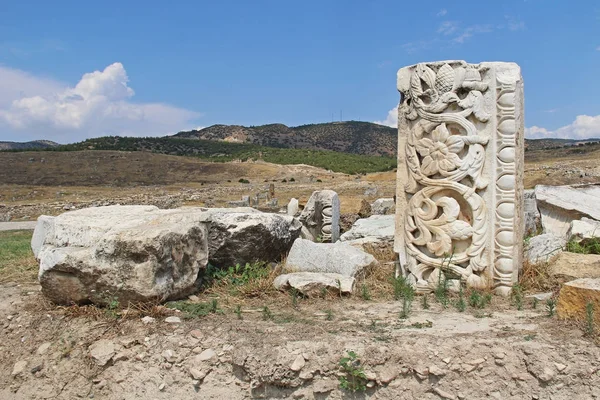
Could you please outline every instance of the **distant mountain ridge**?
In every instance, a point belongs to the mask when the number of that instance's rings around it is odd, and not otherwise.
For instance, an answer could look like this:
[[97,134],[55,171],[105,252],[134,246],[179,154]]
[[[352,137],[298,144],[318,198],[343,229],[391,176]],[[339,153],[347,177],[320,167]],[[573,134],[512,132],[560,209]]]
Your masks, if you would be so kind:
[[22,142],[0,141],[0,150],[13,150],[36,149],[42,149],[60,146],[60,144],[49,140],[34,140],[36,141]]
[[296,148],[316,150],[327,150],[339,152],[378,156],[395,156],[397,144],[397,129],[386,126],[368,122],[356,121],[336,122],[304,125],[293,127],[289,127],[283,124],[272,124],[257,126],[223,125],[215,125],[199,130],[185,131],[177,133],[174,137],[222,141],[240,143],[246,143],[278,148]]

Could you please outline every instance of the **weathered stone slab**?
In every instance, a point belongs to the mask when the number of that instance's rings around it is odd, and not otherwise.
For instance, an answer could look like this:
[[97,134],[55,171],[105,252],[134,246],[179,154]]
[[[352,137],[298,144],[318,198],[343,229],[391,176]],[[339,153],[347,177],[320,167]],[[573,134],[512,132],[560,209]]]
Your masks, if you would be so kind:
[[375,215],[381,215],[394,214],[395,208],[395,203],[393,198],[380,198],[371,204],[371,213]]
[[586,321],[586,305],[589,303],[593,304],[594,310],[594,317],[596,325],[600,323],[600,279],[584,278],[565,283],[561,288],[558,300],[557,311],[559,318],[566,319],[572,319],[582,321]]
[[339,238],[340,232],[340,227],[339,223],[340,217],[340,203],[339,198],[336,192],[331,190],[314,191],[299,217],[300,220],[303,225],[302,233],[302,237],[306,239],[328,243],[336,242]]
[[378,264],[373,256],[357,248],[343,242],[329,243],[315,243],[309,240],[299,238],[294,243],[287,257],[285,267],[287,271],[302,272],[337,273],[349,277],[353,277],[362,272],[364,269]]
[[558,277],[566,281],[569,281],[582,278],[600,278],[600,255],[592,254],[582,254],[566,252],[561,252],[550,264],[550,271],[551,275]]
[[287,215],[294,216],[298,213],[299,209],[299,203],[297,199],[293,198],[291,198],[287,206]]
[[560,236],[556,236],[550,233],[546,233],[530,238],[525,247],[525,256],[529,263],[536,264],[550,262],[562,252],[566,244],[566,238]]
[[395,215],[373,215],[372,217],[360,219],[355,222],[350,230],[346,232],[340,237],[340,241],[348,241],[366,238],[371,238],[377,241],[391,241],[394,239],[395,223]]
[[523,85],[519,66],[513,63],[489,62],[469,64],[463,61],[444,61],[417,65],[400,69],[398,73],[398,90],[402,93],[399,108],[399,125],[395,249],[399,254],[401,273],[411,276],[418,286],[427,285],[432,276],[437,276],[440,268],[458,276],[471,287],[493,287],[497,293],[508,294],[516,281],[523,257],[523,133]]
[[572,221],[569,229],[568,234],[569,239],[580,241],[584,239],[588,239],[600,237],[600,221],[598,221],[584,217],[580,220],[576,220]]
[[571,221],[578,220],[584,217],[600,220],[600,184],[587,184],[589,185],[567,186],[551,186],[539,185],[535,187],[535,194],[543,228],[544,233],[552,233],[558,236],[566,236],[571,226]]
[[321,296],[324,289],[346,294],[352,294],[355,278],[335,273],[296,272],[278,276],[273,283],[274,287],[279,290],[285,290],[291,287],[296,289],[305,296],[310,297]]
[[234,265],[257,261],[274,262],[279,261],[290,249],[295,240],[299,237],[302,226],[298,220],[291,216],[263,212],[250,208],[224,209],[204,209],[200,220],[208,225],[208,235],[209,263],[219,268],[227,268]]
[[122,304],[155,300],[164,300],[184,297],[194,290],[200,270],[206,267],[208,252],[206,227],[200,221],[201,213],[188,210],[160,210],[152,206],[109,206],[85,209],[65,213],[53,219],[53,229],[46,230],[43,218],[40,228],[46,232],[38,253],[40,263],[39,278],[43,294],[51,300],[60,304],[86,303],[107,304],[115,300]]

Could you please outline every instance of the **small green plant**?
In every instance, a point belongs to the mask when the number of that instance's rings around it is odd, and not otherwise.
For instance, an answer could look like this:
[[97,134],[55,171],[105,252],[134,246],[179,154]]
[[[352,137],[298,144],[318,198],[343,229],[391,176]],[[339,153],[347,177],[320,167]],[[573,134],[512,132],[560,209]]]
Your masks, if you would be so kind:
[[325,319],[328,321],[332,321],[334,319],[334,315],[332,310],[328,309],[323,311],[326,313]]
[[250,182],[249,180],[242,178],[241,178],[237,181],[240,183],[245,184],[249,184]]
[[484,309],[490,302],[491,304],[492,297],[490,293],[483,294],[476,290],[472,290],[469,299],[469,305],[473,308],[480,309]]
[[526,341],[530,341],[534,339],[536,336],[536,334],[529,334],[524,337],[524,338]]
[[215,299],[212,299],[210,303],[210,307],[209,312],[212,313],[217,313],[219,310],[218,305],[218,301],[215,297]]
[[273,320],[274,317],[270,309],[266,306],[264,306],[262,310],[262,314],[263,320]]
[[295,178],[293,177],[289,179],[289,182],[295,182]]
[[426,294],[422,296],[422,306],[423,310],[428,310],[430,307],[428,300],[428,294],[427,296]]
[[574,240],[575,239],[569,241],[566,246],[566,251],[574,253],[587,254],[600,254],[600,237],[594,237],[590,238],[587,238],[580,241]]
[[448,281],[442,273],[441,267],[438,273],[438,282],[434,292],[436,298],[439,303],[445,308],[447,308],[449,301],[448,293],[449,291],[448,285]]
[[291,288],[290,293],[291,298],[292,302],[292,306],[295,308],[297,308],[298,304],[299,291],[295,288]]
[[434,325],[433,324],[431,321],[427,320],[425,321],[427,322],[416,322],[410,325],[411,327],[419,329],[430,328]]
[[594,322],[594,304],[590,301],[589,300],[586,304],[586,326],[585,331],[586,335],[591,336],[593,336],[595,331]]
[[365,391],[368,381],[360,361],[356,353],[352,351],[348,351],[346,356],[340,359],[339,364],[344,375],[339,377],[340,388],[352,392]]
[[552,298],[551,298],[546,301],[546,309],[548,317],[550,317],[554,316],[555,312],[556,304],[556,300]]
[[413,299],[414,299],[415,292],[412,286],[407,286],[404,292],[403,298],[402,301],[402,309],[400,313],[400,319],[407,319],[411,311]]
[[534,297],[532,303],[532,307],[533,309],[537,309],[537,308],[539,301],[538,299]]
[[281,182],[283,183],[287,183],[287,179],[284,178]]
[[218,307],[218,303],[217,299],[212,299],[211,302],[207,302],[193,303],[186,301],[174,301],[166,303],[166,308],[177,309],[183,313],[183,318],[188,319],[202,317],[212,313],[223,313]]
[[242,316],[242,314],[241,305],[237,304],[234,310],[234,311],[238,319],[243,319]]
[[456,302],[456,307],[459,312],[464,312],[466,309],[466,303],[464,299],[464,297],[462,285],[461,284],[459,291],[459,297],[457,303]]
[[322,180],[321,179],[317,179],[316,182],[321,183],[322,183]]
[[363,299],[363,300],[367,301],[371,300],[371,295],[368,287],[366,284],[362,284],[361,289],[361,296]]
[[226,269],[216,269],[210,273],[212,273],[211,280],[218,280],[216,281],[224,280],[231,284],[238,286],[244,285],[252,281],[262,279],[269,276],[270,271],[265,262],[257,262],[253,263],[246,263],[245,265],[237,264]]
[[511,296],[516,307],[518,311],[522,310],[523,304],[523,297],[522,288],[518,283],[513,285],[512,289]]

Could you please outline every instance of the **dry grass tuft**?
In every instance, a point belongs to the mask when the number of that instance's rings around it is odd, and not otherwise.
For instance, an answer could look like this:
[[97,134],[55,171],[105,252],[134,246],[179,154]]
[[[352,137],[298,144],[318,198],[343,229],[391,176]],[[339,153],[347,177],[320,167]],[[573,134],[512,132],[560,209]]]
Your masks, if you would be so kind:
[[519,279],[519,284],[525,292],[542,291],[558,291],[560,284],[557,279],[552,276],[550,272],[550,265],[548,262],[544,262],[536,264],[533,264],[525,260],[521,272]]

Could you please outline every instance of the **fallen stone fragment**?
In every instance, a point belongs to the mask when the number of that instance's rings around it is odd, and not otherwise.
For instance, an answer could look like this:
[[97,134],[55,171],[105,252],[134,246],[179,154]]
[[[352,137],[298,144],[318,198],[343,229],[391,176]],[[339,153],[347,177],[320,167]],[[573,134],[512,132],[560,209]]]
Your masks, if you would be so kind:
[[340,237],[340,241],[347,241],[366,238],[370,238],[376,241],[394,241],[395,223],[395,215],[374,215],[368,218],[363,218],[356,221],[350,230],[346,232]]
[[311,241],[299,238],[295,241],[286,260],[285,267],[287,271],[300,272],[336,273],[349,277],[353,277],[360,273],[367,268],[377,266],[378,263],[372,255],[343,242],[329,243],[315,243]]
[[206,361],[210,360],[215,357],[216,357],[216,354],[214,350],[212,349],[207,349],[194,358],[198,361]]
[[381,198],[376,200],[371,205],[371,213],[374,215],[380,215],[393,214],[395,210],[395,203],[393,198]]
[[177,324],[181,323],[181,319],[179,317],[175,316],[171,316],[164,319],[166,320],[163,320],[167,323],[173,324]]
[[114,343],[111,340],[102,339],[95,342],[90,346],[89,350],[90,356],[95,363],[100,366],[105,366],[112,359],[116,352],[116,348]]
[[550,265],[550,274],[565,281],[570,281],[582,278],[600,278],[600,255],[596,254],[584,254],[565,252],[563,252],[554,259]]
[[211,265],[220,268],[227,268],[239,264],[251,263],[256,261],[269,262],[278,262],[290,249],[295,240],[299,237],[302,226],[298,220],[292,216],[261,212],[252,208],[244,208],[228,209],[203,209],[200,220],[208,225],[208,260]]
[[546,233],[544,234],[532,237],[525,246],[525,258],[532,264],[538,264],[552,261],[557,255],[563,251],[566,244],[566,236],[557,236],[551,233]]
[[51,343],[47,342],[45,343],[44,343],[38,347],[37,352],[38,355],[43,355],[47,352],[51,345]]
[[578,220],[583,217],[587,217],[596,220],[600,220],[600,189],[600,185],[596,184],[585,184],[587,185],[561,186],[551,186],[539,185],[535,187],[535,195],[541,216],[542,225],[545,233],[551,233],[562,237],[566,235],[570,227],[571,221]]
[[434,365],[433,365],[429,367],[429,373],[432,375],[439,377],[445,376],[447,372],[438,367]]
[[292,364],[290,368],[292,371],[296,372],[301,370],[305,365],[305,360],[303,356],[302,355],[298,355]]
[[[572,319],[582,321],[586,321],[586,304],[591,303],[595,310],[600,310],[600,279],[596,278],[582,278],[564,284],[561,289],[558,297],[557,312],[560,319]],[[600,324],[600,312],[596,311],[594,315],[595,324]]]
[[177,359],[177,357],[175,353],[171,350],[167,349],[168,350],[163,351],[161,355],[165,360],[166,361],[170,363],[174,363]]
[[189,371],[190,374],[194,380],[202,381],[206,376],[207,376],[208,372],[204,370],[200,370],[195,368],[190,368]]
[[559,363],[554,363],[555,366],[558,371],[561,372],[567,368],[567,366],[563,364]]
[[575,220],[571,222],[570,228],[568,232],[568,236],[570,240],[575,240],[579,242],[584,239],[589,239],[596,238],[600,237],[600,222],[589,218],[584,217],[580,220]]
[[157,320],[155,318],[148,316],[146,316],[142,318],[141,319],[144,324],[148,324],[153,323]]
[[25,370],[27,366],[27,361],[21,360],[19,361],[18,361],[14,364],[13,369],[11,375],[12,376],[14,377],[22,374]]
[[298,272],[278,276],[273,283],[274,287],[279,290],[286,290],[293,287],[306,297],[315,297],[322,296],[324,290],[331,291],[337,293],[352,294],[355,278],[344,276],[340,274],[332,273]]
[[40,262],[39,279],[43,294],[52,301],[59,304],[80,304],[90,302],[103,305],[116,301],[122,304],[186,297],[195,287],[199,272],[206,267],[208,251],[206,226],[200,221],[200,209],[161,210],[153,206],[108,206],[90,208],[67,212],[56,217],[40,217],[32,245]]

